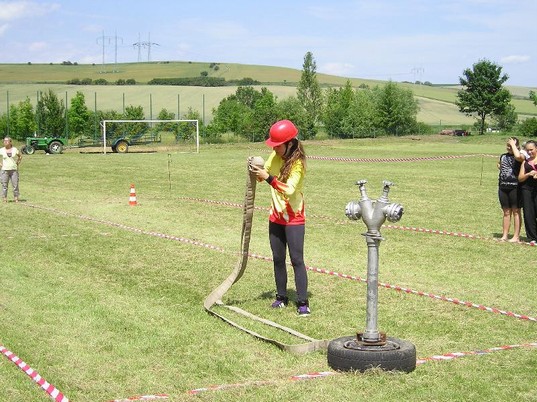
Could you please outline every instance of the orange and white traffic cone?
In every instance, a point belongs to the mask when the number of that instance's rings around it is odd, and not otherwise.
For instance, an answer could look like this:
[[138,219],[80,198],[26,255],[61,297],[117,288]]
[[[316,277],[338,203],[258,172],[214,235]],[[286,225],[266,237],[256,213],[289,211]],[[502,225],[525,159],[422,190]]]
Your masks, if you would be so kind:
[[134,184],[131,184],[129,201],[129,205],[132,206],[136,206],[137,204],[137,200],[136,195],[135,188]]

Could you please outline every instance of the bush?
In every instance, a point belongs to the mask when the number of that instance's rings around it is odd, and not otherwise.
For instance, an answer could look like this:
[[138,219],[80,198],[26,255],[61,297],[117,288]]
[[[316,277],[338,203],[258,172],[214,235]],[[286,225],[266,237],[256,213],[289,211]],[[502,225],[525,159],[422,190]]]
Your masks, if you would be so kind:
[[203,77],[193,77],[171,78],[154,78],[147,83],[150,85],[168,85],[191,86],[214,87],[226,86],[225,78],[215,77]]
[[522,136],[533,137],[537,136],[537,118],[533,117],[525,120],[518,125],[518,130],[517,130],[521,135]]
[[423,122],[416,122],[416,125],[414,129],[414,134],[419,135],[423,135],[434,134],[436,131],[433,127]]
[[228,82],[233,83],[239,86],[249,86],[258,85],[261,83],[257,80],[255,80],[249,77],[247,77],[237,80],[231,80]]

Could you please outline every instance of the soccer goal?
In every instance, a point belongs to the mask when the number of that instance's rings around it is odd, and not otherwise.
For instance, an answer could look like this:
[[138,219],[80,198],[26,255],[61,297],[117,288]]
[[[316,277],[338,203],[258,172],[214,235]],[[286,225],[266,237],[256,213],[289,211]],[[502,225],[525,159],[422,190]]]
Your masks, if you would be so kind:
[[183,152],[192,152],[199,153],[199,120],[178,119],[174,120],[159,120],[152,119],[148,120],[101,120],[101,129],[102,137],[99,142],[102,142],[103,148],[103,153],[107,153],[107,147],[111,148],[112,152],[117,153],[126,153],[131,146],[140,145],[145,145],[155,143],[172,146]]

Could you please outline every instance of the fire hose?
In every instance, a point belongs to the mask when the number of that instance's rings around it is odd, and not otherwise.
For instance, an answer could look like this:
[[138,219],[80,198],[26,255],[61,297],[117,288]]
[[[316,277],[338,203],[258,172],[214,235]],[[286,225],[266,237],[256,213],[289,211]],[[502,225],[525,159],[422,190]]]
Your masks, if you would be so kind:
[[[310,352],[327,348],[329,340],[317,340],[292,329],[250,313],[236,306],[227,305],[222,302],[222,298],[227,291],[236,283],[240,280],[246,270],[249,253],[249,247],[251,235],[257,179],[256,174],[250,170],[252,165],[263,167],[264,162],[261,157],[249,157],[247,161],[247,176],[245,196],[243,207],[243,218],[241,234],[241,247],[239,259],[234,269],[228,277],[216,288],[208,295],[204,301],[204,307],[207,312],[221,319],[234,327],[239,329],[259,339],[272,344],[283,350],[293,354],[304,354]],[[213,309],[214,305],[226,308],[241,315],[292,335],[305,341],[307,343],[293,344],[286,344],[274,339],[264,336],[229,319]]]

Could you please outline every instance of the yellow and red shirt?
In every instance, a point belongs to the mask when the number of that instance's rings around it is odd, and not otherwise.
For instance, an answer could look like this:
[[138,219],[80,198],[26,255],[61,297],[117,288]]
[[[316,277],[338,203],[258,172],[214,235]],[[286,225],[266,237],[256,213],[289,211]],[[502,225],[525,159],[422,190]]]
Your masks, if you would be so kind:
[[305,168],[301,160],[294,163],[286,183],[282,182],[277,178],[285,161],[273,151],[270,155],[264,166],[269,175],[273,177],[269,184],[271,187],[271,204],[269,220],[272,222],[283,225],[305,225],[305,209],[303,191],[304,184]]

